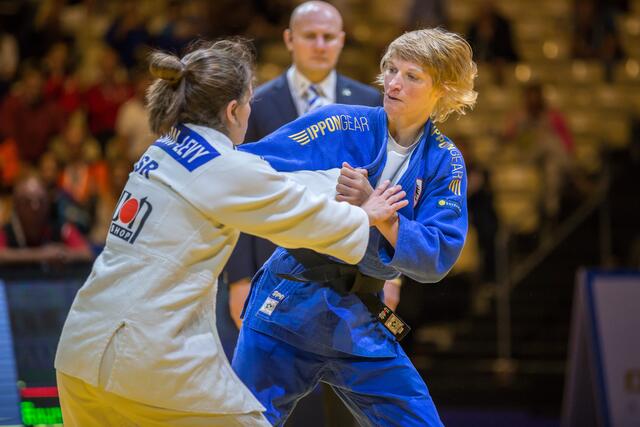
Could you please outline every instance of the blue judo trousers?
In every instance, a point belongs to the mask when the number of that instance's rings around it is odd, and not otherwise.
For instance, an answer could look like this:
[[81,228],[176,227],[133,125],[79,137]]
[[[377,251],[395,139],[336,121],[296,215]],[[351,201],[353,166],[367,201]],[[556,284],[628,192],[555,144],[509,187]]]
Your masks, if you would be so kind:
[[[331,385],[360,423],[365,426],[442,426],[426,385],[394,337],[369,311],[356,295],[341,293],[323,283],[290,281],[279,277],[280,273],[297,274],[305,269],[286,249],[278,248],[253,279],[251,290],[243,315],[244,320],[233,361],[233,369],[267,409],[265,416],[275,425],[283,425],[299,399],[308,393],[321,381]],[[428,120],[421,139],[412,153],[408,167],[398,181],[408,195],[410,204],[399,211],[399,227],[396,248],[392,247],[375,229],[371,229],[367,252],[357,268],[364,274],[381,279],[391,279],[402,273],[421,283],[436,283],[447,274],[460,254],[467,233],[466,178],[463,158],[457,147]],[[376,185],[386,163],[388,130],[384,109],[334,104],[317,110],[286,125],[258,142],[242,145],[239,149],[259,155],[279,171],[292,172],[307,170],[329,171],[340,168],[345,160],[353,166],[367,169],[371,185]]]

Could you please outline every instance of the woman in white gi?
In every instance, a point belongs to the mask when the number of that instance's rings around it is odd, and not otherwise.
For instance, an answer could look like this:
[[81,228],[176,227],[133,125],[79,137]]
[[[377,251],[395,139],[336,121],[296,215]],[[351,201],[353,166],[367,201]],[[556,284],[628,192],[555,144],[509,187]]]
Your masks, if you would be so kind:
[[371,224],[376,226],[407,204],[398,186],[386,189],[382,185],[361,209],[317,195],[274,170],[259,157],[233,150],[243,140],[250,111],[252,58],[245,44],[234,41],[221,41],[200,48],[182,58],[160,53],[153,54],[150,69],[157,79],[147,93],[151,128],[162,136],[144,154],[133,170],[114,212],[105,249],[94,264],[93,271],[77,295],[62,332],[55,363],[65,426],[141,425],[146,426],[200,426],[269,425],[261,413],[265,409],[234,374],[222,350],[215,328],[214,308],[218,277],[241,231],[267,238],[284,247],[308,247],[354,264],[364,256]]

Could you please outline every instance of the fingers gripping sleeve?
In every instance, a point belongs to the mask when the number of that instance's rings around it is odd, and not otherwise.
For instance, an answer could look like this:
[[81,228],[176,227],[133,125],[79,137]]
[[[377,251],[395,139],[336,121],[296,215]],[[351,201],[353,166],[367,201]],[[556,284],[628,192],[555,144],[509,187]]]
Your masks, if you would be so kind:
[[263,160],[246,153],[235,152],[216,158],[187,191],[191,196],[193,204],[213,220],[247,233],[271,240],[276,244],[288,248],[306,247],[351,263],[357,263],[363,256],[368,242],[369,228],[367,215],[362,209],[331,200],[327,197],[313,193],[303,186],[278,173]]

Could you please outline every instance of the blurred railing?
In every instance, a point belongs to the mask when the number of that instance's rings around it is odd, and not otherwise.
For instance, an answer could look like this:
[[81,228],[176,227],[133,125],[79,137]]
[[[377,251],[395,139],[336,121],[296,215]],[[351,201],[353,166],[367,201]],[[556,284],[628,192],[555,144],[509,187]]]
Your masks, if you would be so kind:
[[503,227],[498,230],[496,246],[496,321],[497,343],[497,359],[493,369],[499,372],[512,372],[516,366],[512,357],[512,334],[511,305],[510,300],[513,290],[543,262],[547,259],[562,242],[597,212],[599,225],[598,234],[600,265],[607,265],[611,258],[611,225],[608,199],[610,190],[611,170],[609,163],[605,160],[601,175],[595,191],[558,226],[554,230],[552,235],[545,235],[533,252],[522,260],[512,265],[510,258],[510,245],[511,237],[509,231]]

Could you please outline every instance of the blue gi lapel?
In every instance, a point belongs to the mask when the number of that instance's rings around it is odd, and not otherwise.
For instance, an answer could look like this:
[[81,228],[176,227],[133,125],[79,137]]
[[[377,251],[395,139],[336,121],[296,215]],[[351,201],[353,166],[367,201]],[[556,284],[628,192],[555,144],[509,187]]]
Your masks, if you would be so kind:
[[380,115],[383,121],[382,126],[384,130],[384,143],[380,145],[380,149],[376,157],[373,162],[367,165],[362,166],[362,168],[367,169],[369,181],[374,189],[384,169],[386,163],[387,157],[388,129],[388,122],[387,118],[386,113]]
[[[417,180],[424,177],[427,160],[427,155],[430,141],[432,138],[432,123],[429,119],[424,127],[424,131],[420,141],[411,156],[407,170],[398,182],[406,193],[409,204],[398,212],[406,217],[413,219],[414,209],[414,197],[419,197],[425,183],[421,183],[417,195],[416,192]],[[372,163],[363,167],[367,169],[370,183],[374,187],[378,182],[386,164],[387,154],[388,132],[385,132],[385,142],[381,147],[380,151]],[[384,116],[384,128],[388,130],[386,113]]]
[[[425,175],[425,168],[428,161],[427,157],[432,136],[432,122],[430,118],[425,125],[423,134],[420,141],[411,156],[407,170],[398,183],[407,194],[409,204],[398,212],[406,217],[412,219],[414,218],[414,213],[415,197],[419,198],[421,192],[425,185],[422,181]],[[418,190],[418,194],[416,194],[416,189],[419,178],[421,180]]]

